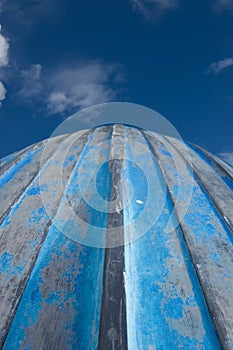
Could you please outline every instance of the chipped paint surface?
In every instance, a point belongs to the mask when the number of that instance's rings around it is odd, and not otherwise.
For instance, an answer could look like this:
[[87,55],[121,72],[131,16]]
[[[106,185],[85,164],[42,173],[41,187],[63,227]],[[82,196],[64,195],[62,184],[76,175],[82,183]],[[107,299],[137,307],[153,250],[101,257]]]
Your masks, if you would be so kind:
[[[223,347],[227,349],[232,349],[231,344],[228,337],[233,338],[232,327],[232,313],[231,302],[233,295],[233,251],[232,247],[233,239],[232,234],[217,209],[213,204],[208,194],[203,187],[202,182],[194,175],[190,173],[189,165],[177,150],[177,156],[183,163],[183,171],[185,172],[186,184],[186,190],[188,191],[189,182],[194,180],[192,198],[187,212],[180,225],[182,229],[186,244],[191,256],[191,260],[197,273],[204,296],[211,314],[212,320],[215,326]],[[154,148],[157,157],[161,163],[162,171],[174,202],[176,198],[176,192],[173,188],[177,186],[176,170],[168,158],[164,157]],[[184,156],[184,150],[176,144],[176,139],[172,141]],[[177,206],[177,217],[179,220],[180,211],[183,209]],[[205,180],[205,182],[209,181],[209,186],[211,186],[210,175]],[[222,186],[218,190],[225,189],[225,184],[222,180]],[[193,163],[197,164],[197,160],[193,158]],[[204,177],[200,169],[199,176]],[[228,194],[232,199],[232,193]],[[163,140],[165,146],[167,141]],[[214,186],[214,180],[212,185]]]
[[4,349],[78,349],[96,349],[98,342],[98,336],[100,312],[100,306],[102,291],[103,261],[104,251],[99,249],[91,248],[79,245],[71,241],[59,232],[52,226],[49,231],[34,267],[33,271],[22,298],[13,323],[7,338]]
[[62,136],[38,143],[1,160],[0,188],[0,347],[6,350],[77,349],[85,350],[210,349],[233,349],[233,235],[233,171],[231,167],[214,156],[194,145],[184,145],[178,140],[124,125],[114,125]]
[[[156,349],[186,348],[193,349],[220,349],[200,288],[181,233],[180,229],[170,233],[165,233],[164,229],[169,216],[173,209],[171,200],[167,194],[161,215],[159,206],[154,205],[154,216],[159,211],[159,218],[151,229],[139,240],[125,247],[126,274],[126,300],[128,320],[127,324],[129,349],[148,349],[154,343]],[[167,190],[159,167],[155,159],[148,149],[147,164],[154,176],[154,188]],[[141,143],[147,143],[140,132],[134,131],[134,137],[141,139]],[[158,191],[156,200],[158,204],[163,202],[164,195]],[[133,234],[135,226],[131,224],[130,229],[125,234]],[[135,155],[135,163],[137,163],[137,153],[132,149],[128,151]],[[143,194],[145,184],[141,183],[140,189]],[[163,151],[162,154],[171,158],[170,153]],[[131,213],[126,212],[125,218],[126,222],[128,217]]]

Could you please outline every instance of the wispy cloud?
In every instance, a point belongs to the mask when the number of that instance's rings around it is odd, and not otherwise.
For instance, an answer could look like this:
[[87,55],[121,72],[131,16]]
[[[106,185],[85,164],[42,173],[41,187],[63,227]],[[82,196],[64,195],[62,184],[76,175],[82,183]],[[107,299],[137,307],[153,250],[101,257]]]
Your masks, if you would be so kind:
[[40,64],[32,65],[29,69],[20,71],[20,88],[17,95],[21,99],[30,103],[36,102],[42,106],[48,115],[58,114],[65,115],[89,106],[105,102],[113,101],[118,94],[124,81],[124,71],[122,66],[118,64],[106,64],[101,61],[80,61],[75,63],[63,65],[51,70],[44,68]]
[[[11,37],[13,31],[13,38],[18,38],[19,29],[20,27],[20,37],[21,37],[44,19],[50,21],[57,16],[58,13],[62,13],[62,11],[58,11],[59,7],[65,1],[61,0],[16,0],[0,0],[0,13],[8,25],[8,32]],[[27,88],[21,87],[19,92],[23,97],[28,98],[36,95],[36,92],[39,96],[39,90],[42,89],[42,84],[40,80],[40,71],[41,67],[38,65],[34,65],[28,70],[19,70],[17,66],[18,65],[16,60],[11,61],[10,71],[3,68],[7,68],[9,61],[9,41],[1,32],[1,24],[0,26],[0,74],[1,92],[0,96],[2,101],[6,96],[6,89],[2,80],[5,80],[9,82],[13,81],[14,85],[18,83],[14,80],[19,77],[19,81],[27,81]],[[15,78],[12,78],[13,74]]]
[[131,3],[134,10],[136,10],[142,13],[145,19],[151,21],[155,21],[159,19],[166,11],[174,9],[178,6],[179,2],[179,0],[130,0]]
[[2,101],[5,99],[6,95],[6,90],[2,82],[0,80],[0,107],[2,105]]
[[[9,44],[8,39],[4,36],[2,35],[1,30],[1,24],[0,26],[0,69],[7,66],[9,62],[8,51],[9,53]],[[0,108],[2,104],[2,102],[6,96],[6,89],[1,80],[0,81]],[[1,74],[1,70],[0,72]]]
[[0,27],[0,67],[3,67],[7,65],[9,61],[8,55],[9,45],[8,39],[2,35],[1,30],[1,24]]
[[220,13],[224,11],[233,11],[233,1],[231,0],[215,0],[213,3],[213,10],[218,13]]
[[233,58],[229,57],[222,60],[220,60],[217,62],[212,63],[208,68],[207,73],[212,73],[217,74],[221,72],[223,70],[231,66],[233,66]]

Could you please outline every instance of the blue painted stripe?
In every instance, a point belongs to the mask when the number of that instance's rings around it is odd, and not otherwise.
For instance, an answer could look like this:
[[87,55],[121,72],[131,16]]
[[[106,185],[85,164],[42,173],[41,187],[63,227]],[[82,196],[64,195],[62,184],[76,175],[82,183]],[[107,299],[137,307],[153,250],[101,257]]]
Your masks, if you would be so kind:
[[44,146],[43,145],[34,150],[30,149],[26,152],[24,156],[18,163],[14,164],[11,168],[6,171],[0,179],[0,188],[5,184],[10,181],[10,179],[14,177],[21,168],[25,165],[30,163],[33,159],[36,154],[42,150]]
[[233,221],[232,216],[233,198],[231,189],[227,186],[216,171],[214,171],[210,165],[199,156],[189,147],[188,154],[185,150],[183,144],[174,140],[172,145],[177,148],[184,159],[186,161],[190,164],[192,169],[202,186],[205,190],[209,198],[217,209],[222,217],[223,217],[227,225],[233,233]]
[[[54,218],[56,226],[70,238],[83,244],[95,247],[105,247],[106,231],[108,216],[109,203],[106,198],[110,199],[111,185],[111,181],[107,172],[106,172],[110,155],[111,133],[111,129],[102,134],[97,129],[89,138],[88,143],[85,145],[71,177],[69,184],[64,195],[66,200],[61,202],[60,214]],[[95,182],[101,180],[101,185]]]
[[[0,331],[1,335],[0,342],[0,347],[5,336],[20,299],[41,246],[47,232],[48,226],[50,223],[50,218],[44,207],[49,210],[52,218],[56,212],[60,199],[59,194],[56,193],[57,189],[57,182],[54,178],[58,175],[62,165],[59,155],[65,147],[68,141],[64,141],[44,166],[38,175],[18,200],[12,208],[11,211],[4,220],[0,228],[1,243],[0,260],[0,271],[1,275],[0,284],[0,297],[2,305],[2,312],[0,326]],[[83,144],[72,147],[63,170],[63,185],[65,185],[70,175],[72,168],[76,162],[78,155],[82,151]],[[42,203],[41,194],[48,194],[47,201]],[[6,261],[8,265],[7,272],[5,273]],[[53,173],[53,179],[49,174]],[[71,155],[75,155],[74,159]]]
[[[91,171],[90,164],[97,160],[92,157],[91,153],[98,143],[105,141],[110,142],[111,132],[105,133],[100,137],[101,133],[94,132],[89,139],[73,171],[69,182],[64,193],[59,209],[39,254],[16,314],[5,344],[4,349],[18,349],[21,343],[27,349],[33,349],[34,344],[40,341],[43,324],[48,322],[52,312],[56,313],[56,317],[49,334],[53,333],[55,343],[61,348],[63,343],[65,349],[95,350],[98,345],[98,338],[102,292],[104,257],[104,249],[85,246],[78,244],[66,237],[75,232],[81,239],[85,233],[93,234],[93,230],[89,231],[85,224],[73,227],[68,217],[64,217],[67,201],[76,201],[78,209],[80,196],[78,190],[79,186],[84,181],[85,191],[95,196],[93,185],[93,175]],[[100,157],[98,161],[104,163],[109,160],[109,147],[102,147],[98,152]],[[106,223],[102,222],[104,233],[101,238],[102,243],[106,236]],[[108,189],[103,189],[108,192],[107,198],[110,198],[111,183]],[[57,276],[57,283],[52,282],[52,275]],[[78,178],[81,172],[85,173],[82,179]],[[61,229],[65,235],[60,233],[57,229]],[[102,195],[106,199],[106,192]],[[55,344],[53,348],[59,348]],[[92,215],[92,211],[87,213]],[[92,155],[95,156],[95,151]]]
[[[19,348],[31,350],[34,348],[34,344],[43,343],[42,335],[43,325],[51,325],[51,329],[48,329],[48,334],[53,336],[55,340],[59,340],[59,343],[53,349],[66,349],[95,350],[98,345],[98,338],[102,284],[104,250],[82,246],[73,242],[60,233],[52,225],[41,250],[13,322],[4,347],[5,350],[18,350]],[[54,274],[57,281],[57,288],[55,289],[52,281]],[[57,317],[52,320],[51,317],[54,313],[55,309]],[[50,340],[48,338],[47,347]]]
[[227,163],[224,159],[213,154],[205,150],[206,154],[210,157],[223,169],[224,169],[224,170],[231,179],[233,179],[233,168],[232,164]]
[[233,191],[233,179],[224,172],[221,168],[214,160],[207,156],[207,154],[199,148],[189,144],[189,148],[193,150],[199,157],[208,163],[208,165],[210,165],[212,169],[216,171],[216,172],[221,178],[231,191]]
[[[156,160],[149,150],[145,140],[141,135],[134,132],[134,146],[127,140],[127,158],[134,159],[136,164],[140,164],[142,169],[149,168],[148,172],[153,174],[153,183],[148,184],[156,189],[156,199],[153,207],[147,208],[152,216],[157,217],[152,228],[147,231],[142,237],[125,247],[125,270],[128,346],[129,350],[168,349],[216,349],[220,348],[194,269],[179,227],[174,232],[166,233],[165,229],[171,214],[173,222],[177,220],[172,213],[173,205],[169,196],[166,192],[166,185],[163,178]],[[135,206],[130,206],[126,209],[124,218],[126,227],[125,236],[134,235],[138,227],[133,224],[126,226],[137,215]],[[147,183],[138,181],[132,164],[128,164],[125,176],[133,184],[137,184],[137,192],[146,193]],[[137,156],[135,141],[145,145],[145,153]],[[132,203],[137,202],[137,195],[132,197]],[[146,226],[147,222],[142,222],[141,227]],[[127,187],[124,192],[127,201]]]
[[[192,170],[192,165],[184,160],[177,150],[174,149],[174,155],[181,168],[186,180],[182,185],[184,191],[189,191],[189,183],[193,181],[193,185],[192,196],[185,217],[181,216],[182,219],[181,224],[187,244],[189,250],[203,290],[211,315],[212,320],[217,328],[218,336],[224,346],[229,349],[232,349],[231,344],[233,340],[233,334],[230,320],[232,315],[233,283],[233,267],[232,263],[233,259],[233,238],[231,232],[225,222],[223,217],[219,213],[202,184],[196,177]],[[163,173],[173,200],[175,203],[177,199],[177,188],[179,181],[177,174],[177,170],[168,157],[155,150],[157,157],[162,165]],[[178,203],[176,210],[177,216],[179,220],[183,210],[182,206]],[[179,147],[183,155],[184,153],[182,146],[174,142],[178,150]],[[164,138],[161,147],[165,146],[167,142]],[[191,161],[195,164],[195,158]]]
[[[17,219],[17,211],[21,209],[23,204],[30,196],[40,197],[41,192],[49,190],[47,184],[41,185],[40,187],[39,181],[42,174],[49,170],[47,169],[53,165],[58,165],[56,159],[56,154],[50,156],[55,159],[48,160],[38,174],[31,183],[14,204],[11,209],[10,213],[5,217],[1,225],[0,230],[0,236],[3,229],[11,223],[11,219]],[[33,160],[33,156],[43,148],[42,146],[34,151],[29,151],[25,158],[18,164],[7,172],[6,177],[5,174],[1,180],[0,178],[0,184],[5,184],[13,177],[15,173],[27,163],[29,163]],[[35,214],[32,209],[31,214],[28,214],[27,218],[29,223],[32,217],[34,217],[34,222],[38,222],[35,217]],[[64,148],[65,142],[58,148],[57,154]],[[56,187],[56,183],[49,183],[55,187]],[[41,210],[44,208],[38,208]]]
[[0,160],[0,166],[2,167],[6,164],[10,162],[10,161],[16,157],[17,157],[17,155],[21,152],[19,151],[12,153],[11,154],[6,156]]

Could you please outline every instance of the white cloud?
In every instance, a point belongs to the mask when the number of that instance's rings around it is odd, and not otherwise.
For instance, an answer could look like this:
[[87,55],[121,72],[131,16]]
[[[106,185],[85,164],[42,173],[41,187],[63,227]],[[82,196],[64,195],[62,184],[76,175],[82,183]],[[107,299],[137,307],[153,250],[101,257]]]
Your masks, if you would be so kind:
[[[0,67],[1,69],[8,65],[9,59],[8,54],[9,48],[9,44],[8,39],[1,34],[1,24],[0,27]],[[6,89],[2,82],[0,80],[0,107],[2,106],[2,102],[6,97]],[[1,9],[1,1],[0,3],[0,11]]]
[[67,106],[68,106],[70,102],[67,96],[62,92],[53,92],[48,96],[47,106],[50,114],[57,113],[63,113],[65,110],[66,112]]
[[6,92],[7,92],[2,82],[0,80],[0,108],[2,104],[1,100],[2,102],[6,97]]
[[96,60],[97,61],[79,62],[60,66],[50,71],[46,69],[42,69],[41,65],[32,65],[29,69],[20,71],[20,82],[21,86],[18,92],[18,96],[31,103],[40,102],[48,114],[66,114],[97,104],[114,100],[118,94],[120,86],[124,81],[123,69],[121,65],[115,64],[104,64],[103,62]]
[[27,69],[21,70],[20,75],[21,86],[18,92],[18,96],[19,96],[26,99],[34,98],[35,96],[39,96],[42,92],[43,88],[41,78],[41,74],[42,66],[39,64],[33,64]]
[[156,20],[168,10],[174,9],[178,6],[179,0],[130,0],[134,10],[136,10],[140,11],[147,20]]
[[76,108],[84,108],[96,104],[109,101],[113,99],[115,95],[115,91],[111,87],[110,81],[116,77],[120,67],[116,65],[104,65],[97,61],[86,64],[80,64],[80,63],[66,67],[59,68],[52,76],[50,79],[50,84],[51,92],[48,97],[47,106],[49,113],[59,113]]
[[218,156],[233,166],[233,152],[225,152],[223,153],[219,153]]
[[220,60],[217,62],[212,63],[209,67],[207,71],[207,73],[213,73],[217,74],[223,70],[231,66],[233,66],[233,58],[229,58],[231,57]]
[[8,56],[9,44],[8,39],[1,34],[1,24],[0,26],[0,67],[3,67],[7,65],[9,61]]
[[213,9],[215,12],[232,11],[233,11],[233,1],[231,0],[215,0],[213,4]]

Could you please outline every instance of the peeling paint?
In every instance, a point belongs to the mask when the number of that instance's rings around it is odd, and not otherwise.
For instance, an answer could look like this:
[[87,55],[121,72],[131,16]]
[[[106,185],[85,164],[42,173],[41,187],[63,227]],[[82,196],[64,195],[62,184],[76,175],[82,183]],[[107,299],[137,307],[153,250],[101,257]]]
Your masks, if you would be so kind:
[[[111,125],[69,135],[65,135],[32,146],[3,159],[1,164],[0,193],[1,197],[0,212],[0,348],[5,350],[34,349],[126,350],[185,349],[233,349],[233,263],[233,218],[232,169],[222,161],[193,145],[184,145],[178,140],[124,125]],[[166,232],[169,219],[174,231]]]

